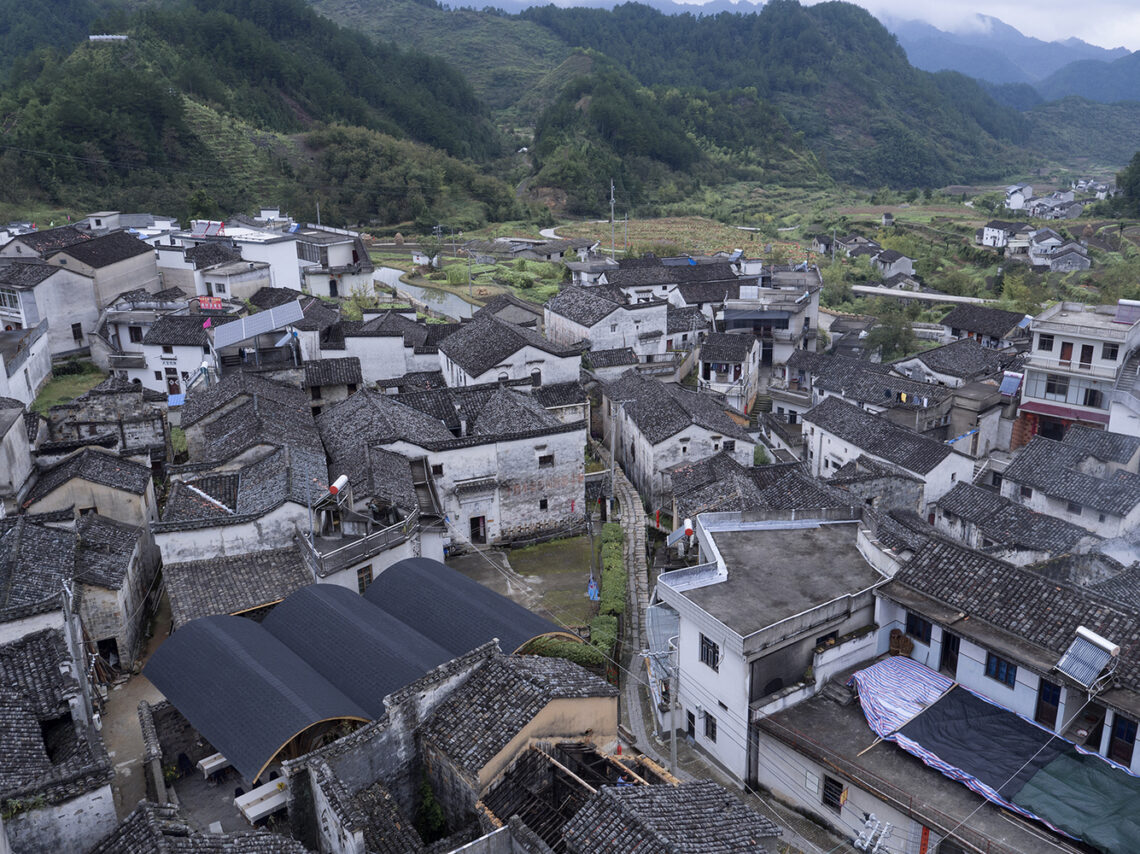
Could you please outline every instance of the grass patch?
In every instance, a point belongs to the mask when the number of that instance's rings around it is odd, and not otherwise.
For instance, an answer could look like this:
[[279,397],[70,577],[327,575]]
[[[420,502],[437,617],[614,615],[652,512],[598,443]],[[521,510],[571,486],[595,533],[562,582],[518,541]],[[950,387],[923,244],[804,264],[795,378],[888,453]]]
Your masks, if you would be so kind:
[[97,367],[87,362],[74,362],[80,368],[78,373],[57,374],[42,388],[32,405],[31,410],[45,415],[52,406],[71,401],[107,378]]

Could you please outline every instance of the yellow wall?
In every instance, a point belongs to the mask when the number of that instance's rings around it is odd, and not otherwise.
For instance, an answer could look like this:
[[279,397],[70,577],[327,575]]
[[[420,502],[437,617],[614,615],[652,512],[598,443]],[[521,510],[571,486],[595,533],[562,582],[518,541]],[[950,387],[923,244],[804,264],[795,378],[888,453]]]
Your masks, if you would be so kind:
[[600,747],[617,739],[618,713],[618,697],[595,697],[552,700],[490,761],[479,771],[479,784],[481,792],[510,764],[521,751],[534,741],[567,740],[590,740]]

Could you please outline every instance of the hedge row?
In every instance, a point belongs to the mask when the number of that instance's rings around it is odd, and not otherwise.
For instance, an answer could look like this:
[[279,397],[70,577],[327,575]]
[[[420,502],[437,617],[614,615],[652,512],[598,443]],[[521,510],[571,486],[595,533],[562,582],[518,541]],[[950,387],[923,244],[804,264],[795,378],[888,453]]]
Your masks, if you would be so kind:
[[622,526],[618,523],[605,523],[602,527],[601,539],[603,544],[616,542],[622,544],[624,536]]
[[612,657],[613,652],[616,645],[618,634],[618,618],[612,615],[604,614],[599,614],[590,623],[591,630],[590,637],[591,644],[601,650],[605,656]]
[[564,658],[585,667],[598,669],[606,667],[606,653],[592,644],[586,644],[562,638],[543,637],[532,640],[527,646],[527,654]]
[[626,603],[627,575],[622,554],[622,544],[618,542],[604,542],[601,549],[601,560],[602,566],[600,592],[599,612],[603,614],[618,615],[624,613]]

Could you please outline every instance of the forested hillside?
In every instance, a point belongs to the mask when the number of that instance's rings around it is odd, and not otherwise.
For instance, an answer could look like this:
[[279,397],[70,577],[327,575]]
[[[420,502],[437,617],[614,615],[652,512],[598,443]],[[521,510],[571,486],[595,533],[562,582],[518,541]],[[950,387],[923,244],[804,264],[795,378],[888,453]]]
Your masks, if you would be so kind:
[[529,9],[521,17],[543,25],[571,44],[591,48],[613,59],[645,86],[696,88],[711,92],[748,88],[776,106],[794,129],[801,132],[835,179],[867,185],[925,186],[998,177],[1014,146],[1025,140],[1026,124],[1016,111],[996,103],[975,82],[956,74],[933,75],[913,69],[893,37],[868,13],[854,5],[832,2],[804,8],[793,0],[771,0],[759,14],[696,17],[688,15],[667,16],[644,5],[628,3],[611,11],[548,6]]
[[604,208],[611,177],[623,199],[634,201],[642,210],[677,202],[696,193],[703,186],[770,179],[805,185],[827,180],[809,150],[776,109],[759,97],[754,88],[708,92],[670,88],[647,89],[608,61],[596,61],[593,70],[571,80],[536,122],[534,156],[536,186],[560,188],[568,193],[567,206],[569,212],[587,214]]
[[[223,209],[243,209],[251,204],[250,194],[299,197],[305,211],[324,196],[329,207],[363,211],[361,200],[375,194],[382,177],[389,195],[407,196],[408,175],[414,174],[417,200],[398,204],[400,214],[423,215],[444,197],[472,193],[500,213],[507,191],[451,157],[485,162],[500,154],[503,143],[464,77],[440,59],[389,44],[380,45],[322,19],[299,0],[195,0],[173,6],[147,7],[126,19],[126,43],[82,43],[67,55],[45,48],[17,60],[9,87],[0,95],[5,147],[0,154],[0,177],[7,193],[25,192],[56,204],[137,204],[183,212],[187,195],[197,189]],[[338,183],[333,172],[321,171],[332,125],[361,128],[354,141],[373,133],[366,146],[349,147],[363,158],[399,145],[400,157],[380,157],[367,164],[371,189]]]
[[[539,202],[586,215],[604,212],[611,178],[633,209],[647,215],[708,197],[733,185],[823,187],[837,181],[863,187],[917,188],[1001,180],[1056,162],[1124,162],[1140,125],[1140,107],[1071,101],[1044,104],[1014,87],[985,89],[962,74],[913,69],[896,40],[862,8],[838,1],[803,7],[793,0],[771,0],[759,13],[670,16],[635,2],[604,9],[536,7],[517,15],[444,9],[432,0],[134,0],[62,0],[37,13],[35,6],[0,0],[10,17],[0,27],[10,79],[0,92],[0,192],[5,200],[82,207],[158,208],[183,215],[238,210],[272,199],[305,218],[319,205],[329,222],[432,223],[445,219],[458,227],[535,212]],[[127,42],[88,43],[85,32],[126,32]]]

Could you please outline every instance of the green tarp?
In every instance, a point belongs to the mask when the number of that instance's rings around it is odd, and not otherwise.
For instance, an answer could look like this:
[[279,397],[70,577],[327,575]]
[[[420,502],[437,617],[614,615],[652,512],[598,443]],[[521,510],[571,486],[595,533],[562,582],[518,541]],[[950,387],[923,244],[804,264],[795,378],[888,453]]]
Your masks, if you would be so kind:
[[1140,779],[1112,766],[1099,757],[1079,753],[1074,747],[1054,759],[1030,778],[1013,799],[1016,804],[1048,819],[1054,825],[1102,851],[1112,854],[1134,854],[1140,845]]

